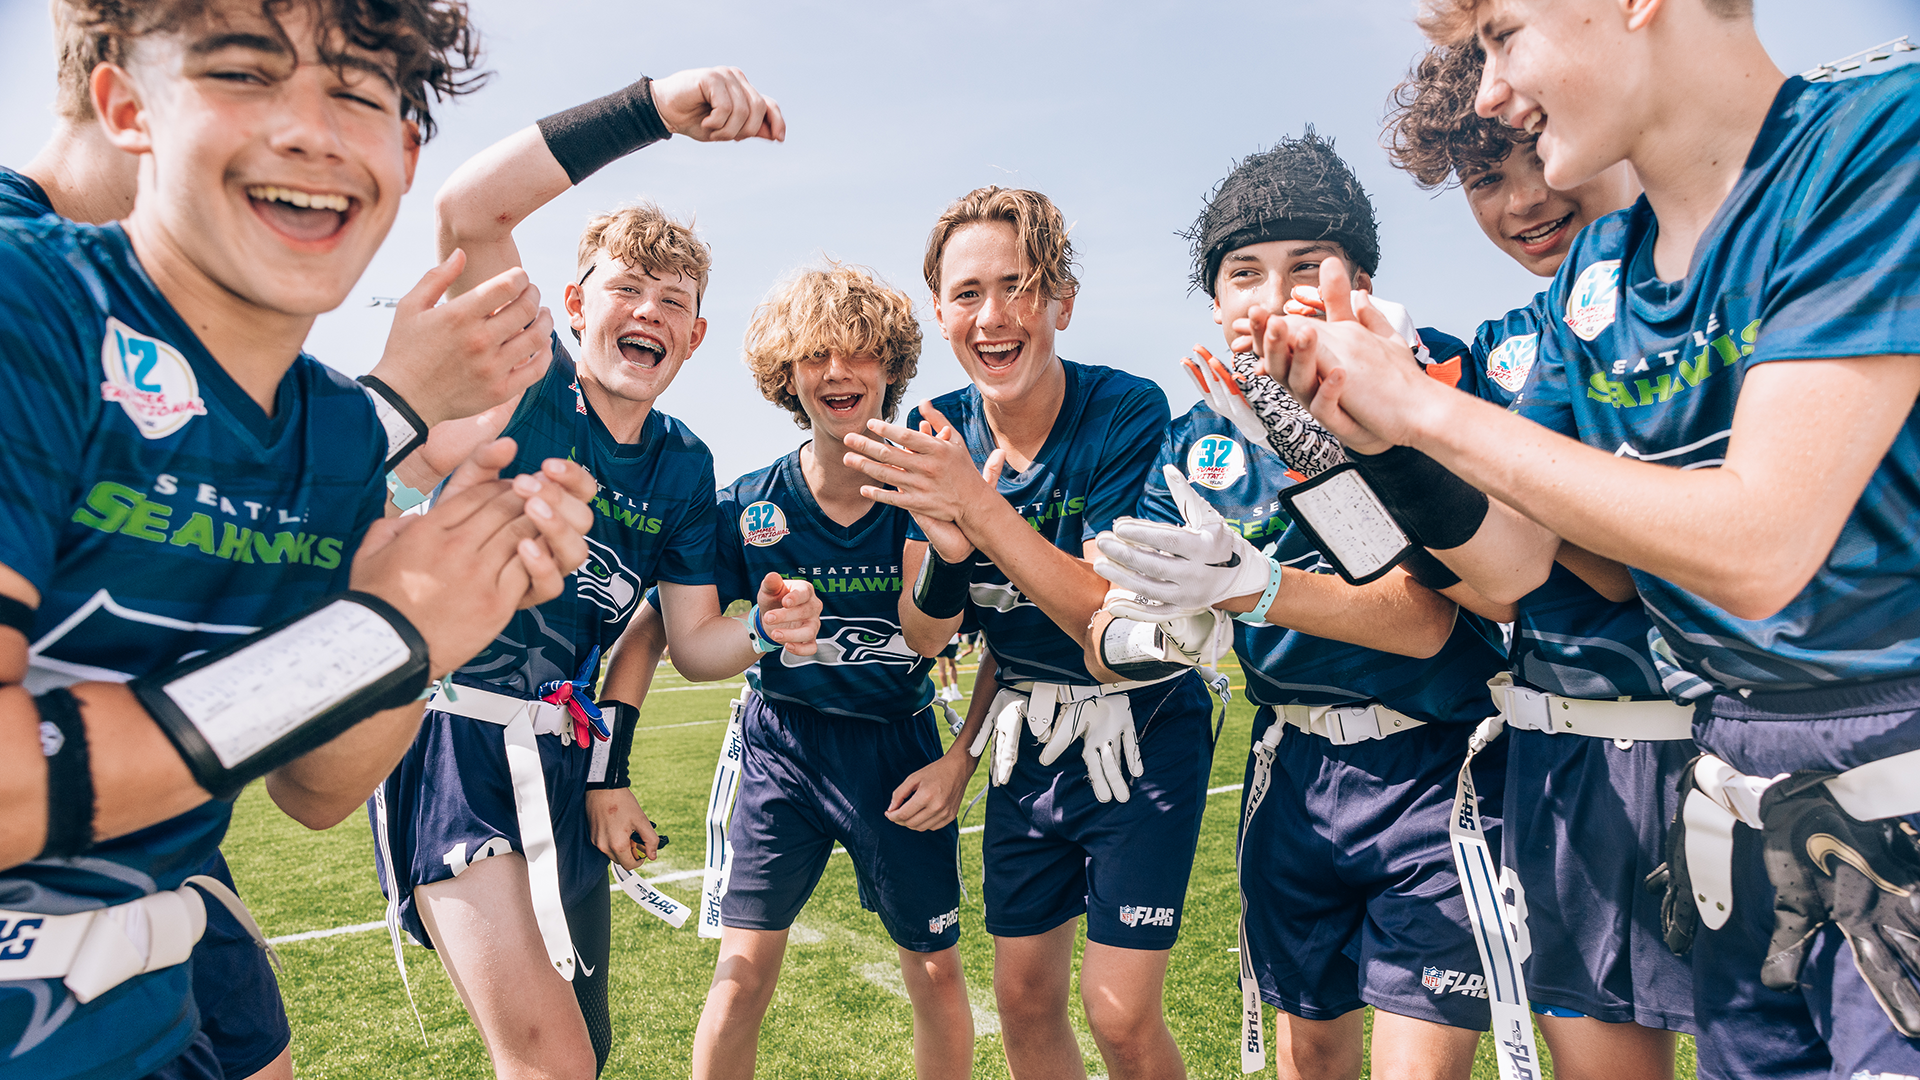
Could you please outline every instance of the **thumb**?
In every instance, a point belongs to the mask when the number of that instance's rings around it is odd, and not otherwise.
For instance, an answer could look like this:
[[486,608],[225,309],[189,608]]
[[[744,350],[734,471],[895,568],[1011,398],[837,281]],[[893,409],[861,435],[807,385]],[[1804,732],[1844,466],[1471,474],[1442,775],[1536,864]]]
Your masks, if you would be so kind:
[[400,300],[400,306],[417,311],[429,310],[438,304],[466,266],[467,258],[464,249],[456,248],[438,265],[429,269],[414,287]]
[[935,435],[943,431],[952,427],[951,423],[934,406],[930,399],[922,402],[918,408],[923,422],[929,422],[933,425]]
[[770,571],[763,577],[759,590],[760,596],[764,599],[770,601],[781,601],[787,593],[787,582],[778,572]]
[[448,499],[477,484],[498,478],[500,471],[512,463],[517,447],[511,438],[501,437],[480,447],[458,466],[446,482],[441,498]]
[[1003,468],[1006,455],[1005,449],[996,448],[990,452],[982,469],[982,479],[990,484],[997,484]]
[[1352,302],[1357,321],[1364,327],[1378,335],[1395,337],[1405,342],[1405,337],[1365,290],[1355,290],[1352,294]]
[[1352,284],[1347,266],[1339,257],[1329,256],[1320,266],[1320,294],[1325,307],[1325,317],[1328,322],[1355,321]]

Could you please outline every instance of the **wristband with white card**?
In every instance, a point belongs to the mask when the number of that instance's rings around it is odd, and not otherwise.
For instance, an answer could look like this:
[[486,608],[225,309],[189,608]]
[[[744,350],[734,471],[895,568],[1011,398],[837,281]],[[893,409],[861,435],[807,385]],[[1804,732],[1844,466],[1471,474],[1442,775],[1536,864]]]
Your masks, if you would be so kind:
[[308,611],[214,651],[130,681],[129,688],[161,727],[203,788],[219,798],[232,798],[250,781],[318,747],[374,713],[418,700],[429,682],[428,645],[405,616],[377,596],[351,591],[328,596]]
[[1413,543],[1355,465],[1347,463],[1281,492],[1279,498],[1292,520],[1301,527],[1338,574],[1350,584],[1362,585],[1381,577],[1415,550]]

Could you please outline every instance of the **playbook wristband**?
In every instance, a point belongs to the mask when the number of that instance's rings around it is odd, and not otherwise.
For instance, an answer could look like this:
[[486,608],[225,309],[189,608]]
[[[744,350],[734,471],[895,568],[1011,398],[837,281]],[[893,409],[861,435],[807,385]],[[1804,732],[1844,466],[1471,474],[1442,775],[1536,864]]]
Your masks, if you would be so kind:
[[87,735],[79,704],[69,690],[62,688],[35,697],[42,751],[47,763],[48,815],[44,846],[37,858],[67,858],[80,854],[92,845],[96,805]]
[[540,119],[536,124],[548,148],[575,186],[613,161],[646,146],[672,137],[651,95],[651,79],[644,76],[620,91]]
[[1157,624],[1116,617],[1111,619],[1101,634],[1099,649],[1102,666],[1127,680],[1146,681],[1164,678],[1182,672],[1193,665],[1168,659],[1161,627]]
[[36,612],[34,608],[17,599],[7,596],[0,596],[0,626],[9,627],[17,630],[31,641]]
[[925,616],[942,620],[959,616],[964,610],[969,598],[971,559],[956,564],[945,561],[930,543],[914,586],[913,602]]
[[397,391],[376,376],[369,374],[358,379],[368,393],[387,438],[388,451],[382,469],[389,473],[417,449],[427,442],[429,431],[428,425]]
[[130,681],[129,688],[161,727],[203,788],[219,798],[232,798],[249,782],[319,746],[374,713],[416,701],[428,683],[428,645],[403,614],[376,596],[350,590],[327,597],[305,612],[217,650]]
[[1476,533],[1489,511],[1489,497],[1446,469],[1431,457],[1411,447],[1397,446],[1377,455],[1350,455],[1371,486],[1401,524],[1422,547],[1445,550],[1466,543]]
[[589,790],[630,788],[629,759],[639,714],[639,707],[619,701],[603,701],[598,703],[610,726],[607,756],[603,769],[590,768],[584,787]]
[[1439,592],[1460,583],[1461,578],[1425,548],[1415,548],[1398,565],[1418,583],[1435,592]]

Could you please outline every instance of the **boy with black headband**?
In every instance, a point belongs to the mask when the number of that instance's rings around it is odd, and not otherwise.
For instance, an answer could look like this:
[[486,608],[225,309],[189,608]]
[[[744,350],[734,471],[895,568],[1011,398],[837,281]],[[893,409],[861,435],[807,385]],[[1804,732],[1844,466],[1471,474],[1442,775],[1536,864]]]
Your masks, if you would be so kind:
[[[511,484],[481,481],[511,458],[511,446],[491,446],[451,485],[446,508],[404,529],[377,527],[389,439],[362,389],[297,352],[315,314],[338,305],[388,231],[429,116],[425,94],[457,92],[470,62],[462,7],[402,4],[386,18],[303,8],[277,15],[239,1],[205,7],[74,5],[72,17],[103,43],[89,89],[108,143],[146,158],[138,201],[124,226],[88,227],[46,216],[0,222],[10,301],[0,311],[8,406],[0,587],[11,656],[0,655],[1,696],[9,807],[0,817],[0,901],[14,946],[0,956],[0,1035],[11,1070],[40,1077],[220,1074],[197,1024],[185,961],[205,925],[203,893],[238,906],[220,882],[193,873],[214,856],[235,793],[262,774],[275,801],[303,823],[324,829],[349,812],[412,737],[426,680],[471,656],[520,600],[545,600],[582,556],[590,477],[558,460]],[[113,205],[112,193],[89,189],[81,205]],[[324,163],[305,154],[322,141],[334,151]]]
[[[1170,426],[1141,503],[1142,522],[1121,522],[1101,537],[1098,570],[1120,586],[1181,611],[1214,606],[1239,613],[1235,644],[1257,713],[1244,790],[1238,857],[1242,899],[1243,1068],[1264,1068],[1259,1009],[1263,1000],[1281,1010],[1276,1039],[1280,1077],[1354,1078],[1361,1072],[1363,1005],[1374,1005],[1372,1060],[1376,1075],[1465,1077],[1488,1016],[1487,988],[1448,838],[1455,786],[1473,726],[1492,711],[1484,685],[1502,661],[1498,627],[1437,594],[1400,567],[1357,587],[1341,580],[1278,499],[1304,478],[1271,447],[1242,433],[1203,402]],[[1309,132],[1242,161],[1214,192],[1192,231],[1195,283],[1213,299],[1215,319],[1226,329],[1253,304],[1283,305],[1297,287],[1319,285],[1322,260],[1341,256],[1357,267],[1356,287],[1368,287],[1380,252],[1371,201],[1332,145]],[[1224,585],[1218,597],[1190,595],[1201,575],[1167,556],[1196,530],[1226,544],[1248,569],[1243,586]],[[1443,364],[1466,351],[1457,340],[1425,327],[1417,335]],[[1487,763],[1481,815],[1499,820],[1499,765]],[[1276,566],[1280,586],[1263,594],[1241,592],[1266,579]],[[1303,434],[1322,434],[1308,417]]]
[[1547,182],[1566,188],[1626,159],[1646,188],[1643,200],[1581,233],[1548,294],[1549,323],[1517,416],[1462,396],[1440,396],[1396,373],[1378,335],[1354,320],[1345,296],[1329,296],[1330,324],[1254,317],[1247,327],[1272,371],[1350,445],[1367,452],[1412,445],[1496,500],[1419,500],[1413,512],[1442,514],[1448,561],[1470,579],[1521,596],[1545,580],[1562,538],[1627,565],[1654,621],[1653,649],[1670,692],[1697,699],[1693,737],[1704,751],[1669,837],[1667,942],[1692,951],[1701,1072],[1711,1076],[1920,1075],[1920,857],[1907,830],[1920,806],[1911,780],[1920,752],[1920,555],[1911,526],[1920,500],[1920,331],[1920,221],[1911,211],[1920,173],[1920,72],[1910,67],[1828,86],[1782,75],[1757,38],[1750,8],[1734,0],[1670,0],[1659,3],[1465,1],[1428,6],[1435,38],[1450,42],[1474,33],[1488,53],[1476,108],[1535,135]]
[[[1694,1032],[1690,969],[1662,941],[1659,900],[1642,883],[1665,859],[1665,828],[1678,807],[1675,785],[1693,755],[1691,711],[1667,700],[1646,639],[1652,624],[1624,572],[1613,567],[1615,598],[1604,597],[1565,564],[1590,572],[1603,561],[1564,545],[1546,583],[1518,601],[1510,673],[1493,688],[1510,745],[1507,802],[1531,808],[1504,823],[1502,862],[1515,871],[1532,952],[1526,963],[1528,996],[1553,1054],[1555,1075],[1570,1080],[1656,1080],[1673,1075],[1676,1031]],[[1472,41],[1430,49],[1397,92],[1386,135],[1395,162],[1427,189],[1458,183],[1484,232],[1504,253],[1543,278],[1557,271],[1578,233],[1592,220],[1629,205],[1638,190],[1624,161],[1564,194],[1547,187],[1534,140],[1472,111],[1485,55]],[[1460,388],[1496,404],[1509,407],[1527,379],[1547,317],[1544,292],[1531,304],[1481,326]]]
[[[929,656],[951,639],[970,605],[988,644],[965,727],[945,756],[917,773],[903,810],[930,829],[952,820],[978,758],[994,743],[984,842],[986,923],[995,940],[995,986],[1009,1068],[1019,1076],[1076,1076],[1084,1066],[1068,1017],[1076,925],[1084,912],[1088,937],[1079,979],[1089,1027],[1112,1077],[1176,1076],[1184,1071],[1160,1004],[1169,952],[1177,937],[1210,768],[1209,697],[1190,659],[1123,674],[1104,664],[1101,638],[1088,627],[1109,589],[1089,565],[1094,534],[1133,509],[1169,412],[1162,391],[1137,375],[1059,359],[1053,343],[1070,322],[1077,285],[1064,218],[1039,192],[985,187],[948,206],[930,236],[923,268],[943,333],[973,384],[915,409],[904,426],[869,420],[870,435],[847,434],[848,460],[874,480],[861,495],[914,512],[900,610],[908,645]],[[1196,654],[1214,637],[1209,628],[1193,634]],[[1077,741],[1082,762],[1060,760]]]
[[[553,362],[542,381],[481,420],[441,426],[418,465],[445,457],[445,444],[486,439],[502,426],[530,455],[557,454],[586,465],[598,482],[588,560],[563,597],[526,612],[430,700],[419,738],[369,805],[397,955],[399,927],[437,951],[502,1076],[534,1071],[581,1077],[604,1067],[612,1039],[606,996],[610,941],[608,858],[630,871],[657,854],[658,836],[630,790],[627,763],[641,692],[659,654],[621,641],[649,583],[657,582],[675,666],[697,682],[730,677],[774,649],[810,656],[820,605],[807,582],[786,583],[772,573],[757,583],[758,604],[744,623],[723,616],[713,581],[714,470],[709,450],[682,424],[653,406],[707,333],[699,309],[712,257],[689,227],[644,203],[594,217],[581,235],[574,281],[565,288],[565,308],[581,354],[576,362],[555,336]],[[465,248],[470,257],[454,293],[520,262],[513,231],[528,216],[606,164],[675,133],[706,141],[785,137],[781,112],[734,69],[703,69],[647,80],[532,124],[466,162],[436,199],[442,249]],[[601,683],[600,655],[612,656]]]

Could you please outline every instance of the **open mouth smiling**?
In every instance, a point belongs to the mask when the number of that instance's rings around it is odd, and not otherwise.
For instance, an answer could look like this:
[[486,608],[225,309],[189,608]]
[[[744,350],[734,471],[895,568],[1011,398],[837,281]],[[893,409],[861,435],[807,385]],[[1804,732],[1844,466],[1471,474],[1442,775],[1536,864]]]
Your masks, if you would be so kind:
[[1016,363],[1023,352],[1023,345],[1018,342],[995,342],[975,345],[974,350],[982,365],[989,370],[997,373],[1006,371]]
[[644,368],[655,368],[665,357],[665,346],[655,339],[641,334],[626,334],[618,339],[618,348],[623,359]]
[[1549,249],[1559,240],[1564,230],[1568,228],[1574,216],[1572,211],[1561,217],[1512,235],[1512,239],[1530,253],[1537,254]]
[[340,234],[350,220],[358,201],[340,193],[316,193],[274,185],[252,185],[245,189],[254,213],[273,230],[294,241],[307,243],[327,241]]
[[819,399],[831,415],[838,416],[849,416],[854,415],[865,395],[857,393],[822,395]]

